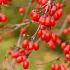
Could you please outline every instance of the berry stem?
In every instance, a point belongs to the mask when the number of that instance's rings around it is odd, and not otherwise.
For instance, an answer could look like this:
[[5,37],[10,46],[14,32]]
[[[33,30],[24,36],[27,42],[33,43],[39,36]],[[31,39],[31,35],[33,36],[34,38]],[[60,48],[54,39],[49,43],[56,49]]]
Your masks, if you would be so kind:
[[58,32],[59,33],[55,33],[59,36],[61,36],[63,32],[67,25],[68,21],[66,18],[63,23],[63,24]]

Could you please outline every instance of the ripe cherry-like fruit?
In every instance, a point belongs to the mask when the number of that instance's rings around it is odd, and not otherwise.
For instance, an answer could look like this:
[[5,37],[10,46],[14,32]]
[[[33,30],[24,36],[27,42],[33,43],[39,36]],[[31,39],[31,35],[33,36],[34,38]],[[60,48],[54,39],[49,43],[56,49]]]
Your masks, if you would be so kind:
[[27,61],[26,60],[23,64],[23,68],[26,69],[28,69],[29,65],[29,62]]
[[26,33],[27,32],[26,28],[22,28],[21,31],[21,33],[22,35]]
[[19,12],[21,15],[24,14],[25,10],[23,7],[20,7],[19,10]]
[[18,56],[20,57],[17,57],[16,61],[17,63],[21,63],[23,60],[22,56]]
[[51,16],[55,14],[54,13],[56,12],[56,6],[52,6],[50,13]]
[[39,20],[39,23],[43,25],[45,24],[46,17],[45,16],[41,16]]
[[6,15],[2,14],[0,14],[0,22],[6,22],[8,18],[7,17]]
[[29,45],[29,40],[24,40],[22,43],[22,47],[25,48],[27,48]]
[[37,13],[33,10],[31,14],[33,21],[34,21],[38,22],[40,17],[40,14]]
[[34,42],[33,45],[34,50],[39,50],[39,46],[37,42]]

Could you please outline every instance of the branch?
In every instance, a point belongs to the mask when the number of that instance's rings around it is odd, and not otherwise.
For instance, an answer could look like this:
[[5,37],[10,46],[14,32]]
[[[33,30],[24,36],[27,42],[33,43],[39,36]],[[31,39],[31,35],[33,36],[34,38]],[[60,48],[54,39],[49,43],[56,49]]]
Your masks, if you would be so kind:
[[61,36],[63,32],[67,25],[68,20],[66,18],[63,23],[63,24],[60,29],[56,34],[59,36]]

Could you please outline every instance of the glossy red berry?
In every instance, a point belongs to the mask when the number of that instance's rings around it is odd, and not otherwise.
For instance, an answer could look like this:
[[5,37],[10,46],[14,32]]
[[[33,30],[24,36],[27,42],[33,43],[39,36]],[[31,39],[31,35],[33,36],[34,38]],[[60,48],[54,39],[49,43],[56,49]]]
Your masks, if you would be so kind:
[[62,44],[61,42],[61,48],[64,49],[65,49],[67,45],[66,44],[64,41]]
[[55,49],[55,45],[53,41],[51,39],[48,43],[48,44],[51,49]]
[[26,28],[22,28],[21,31],[21,33],[22,35],[26,33],[27,32]]
[[70,45],[67,45],[64,49],[64,53],[67,54],[69,53],[70,49]]
[[45,24],[46,17],[45,16],[41,16],[39,20],[39,23],[43,25]]
[[20,57],[17,57],[16,61],[17,63],[21,63],[23,60],[22,56],[18,56]]
[[34,42],[33,45],[34,50],[37,50],[35,51],[39,50],[39,46],[37,42]]
[[45,25],[47,28],[50,24],[50,20],[51,22],[50,16],[47,16],[45,21]]
[[7,17],[6,15],[2,14],[0,14],[0,22],[6,22],[8,18]]
[[37,33],[37,36],[40,37],[41,37],[42,33],[43,35],[43,30],[40,29]]
[[31,14],[33,21],[34,21],[38,22],[40,17],[40,14],[37,13],[33,10]]
[[27,48],[29,45],[29,41],[28,40],[24,40],[22,43],[22,46],[23,48]]
[[14,58],[17,58],[19,56],[19,52],[17,50],[16,52],[12,52],[11,56]]
[[51,16],[54,15],[55,11],[56,13],[56,6],[52,6],[51,11],[50,9],[50,14]]
[[58,10],[57,13],[58,17],[60,18],[62,16],[63,10],[62,8]]
[[26,69],[28,69],[29,65],[29,62],[27,61],[26,60],[23,64],[23,68]]
[[20,50],[19,48],[19,54],[21,55],[25,55],[25,51],[22,47]]
[[55,26],[55,21],[52,17],[50,21],[50,25],[51,27]]
[[19,12],[21,15],[24,14],[25,10],[23,7],[20,7],[19,10]]
[[30,42],[28,47],[26,48],[29,50],[33,50],[33,43]]

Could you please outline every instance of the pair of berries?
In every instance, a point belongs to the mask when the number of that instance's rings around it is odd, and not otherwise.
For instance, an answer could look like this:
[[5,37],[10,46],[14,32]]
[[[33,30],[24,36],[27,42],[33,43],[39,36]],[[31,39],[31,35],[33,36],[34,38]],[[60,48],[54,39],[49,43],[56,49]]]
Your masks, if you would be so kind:
[[64,42],[61,44],[61,48],[63,49],[64,53],[69,60],[70,58],[70,45]]
[[0,0],[0,5],[7,4],[13,0]]
[[52,64],[51,66],[51,70],[67,70],[65,66],[62,64]]

